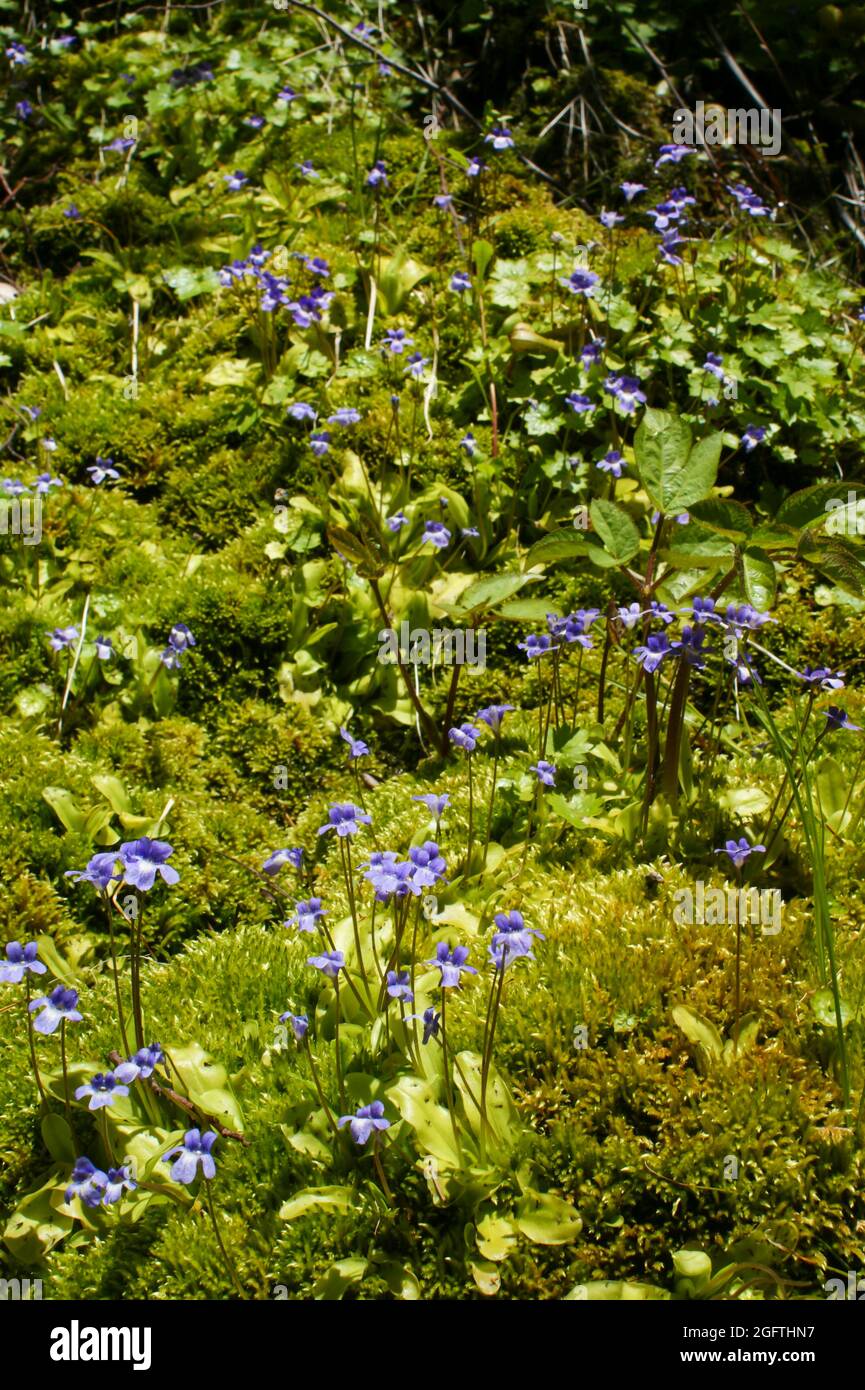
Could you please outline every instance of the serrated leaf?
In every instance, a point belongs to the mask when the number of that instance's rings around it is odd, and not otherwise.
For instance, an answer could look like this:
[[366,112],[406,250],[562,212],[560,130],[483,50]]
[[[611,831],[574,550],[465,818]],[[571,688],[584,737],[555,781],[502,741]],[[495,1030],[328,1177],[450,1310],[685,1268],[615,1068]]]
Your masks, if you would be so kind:
[[601,499],[594,499],[591,504],[590,511],[593,526],[597,534],[603,542],[606,550],[619,566],[626,564],[639,552],[640,537],[636,527],[628,514],[614,503]]

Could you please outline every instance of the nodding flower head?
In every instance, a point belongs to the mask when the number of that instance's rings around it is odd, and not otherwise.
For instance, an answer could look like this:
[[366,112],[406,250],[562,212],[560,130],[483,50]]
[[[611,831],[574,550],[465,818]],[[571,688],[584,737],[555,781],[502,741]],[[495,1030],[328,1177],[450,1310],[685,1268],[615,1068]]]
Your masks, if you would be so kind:
[[514,706],[504,704],[500,705],[492,705],[477,712],[476,718],[487,724],[493,732],[499,733],[503,722],[505,714],[514,710]]
[[449,740],[456,746],[469,753],[473,752],[476,747],[479,736],[479,730],[470,723],[464,723],[457,727],[452,727],[448,733]]
[[20,983],[28,973],[39,975],[46,973],[47,968],[38,958],[38,945],[34,941],[22,946],[17,940],[6,945],[6,961],[0,964],[0,982],[11,983]]
[[298,1043],[302,1043],[306,1037],[309,1026],[308,1016],[306,1014],[296,1015],[288,1011],[280,1015],[279,1021],[283,1023],[290,1022],[295,1039]]
[[308,958],[307,963],[322,972],[327,978],[335,980],[345,965],[345,958],[342,951],[332,951]]
[[275,875],[287,863],[299,871],[302,865],[303,853],[303,848],[284,848],[272,852],[262,866],[262,871],[270,876]]
[[63,1021],[69,1023],[82,1021],[82,1015],[77,1011],[78,991],[58,985],[50,994],[31,1001],[28,1006],[30,1013],[41,1010],[33,1024],[34,1030],[44,1035],[53,1034]]
[[354,1115],[347,1115],[341,1116],[338,1122],[339,1129],[349,1124],[352,1138],[359,1146],[365,1145],[374,1133],[386,1130],[390,1127],[390,1123],[384,1116],[384,1104],[380,1101],[376,1100],[365,1106],[361,1106]]
[[556,766],[544,760],[539,760],[537,764],[531,765],[530,770],[536,773],[539,782],[548,786],[555,786]]
[[358,759],[369,755],[370,751],[368,745],[363,740],[354,738],[346,728],[340,727],[340,736],[349,746],[349,751],[348,755],[350,760]]
[[852,731],[861,731],[861,726],[857,726],[851,722],[845,710],[842,708],[834,706],[830,706],[824,713],[827,720],[827,725],[830,730],[846,729]]
[[443,879],[446,866],[444,858],[441,856],[438,845],[432,841],[426,841],[422,846],[409,849],[409,859],[412,866],[410,878],[410,886],[413,894],[419,895],[423,889],[433,887],[439,879]]

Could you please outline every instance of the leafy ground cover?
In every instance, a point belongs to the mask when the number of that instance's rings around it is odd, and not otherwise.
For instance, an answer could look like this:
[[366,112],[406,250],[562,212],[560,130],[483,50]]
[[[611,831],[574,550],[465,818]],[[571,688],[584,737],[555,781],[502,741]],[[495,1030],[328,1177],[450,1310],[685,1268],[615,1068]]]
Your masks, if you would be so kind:
[[[0,827],[5,964],[0,965],[0,1133],[3,1273],[42,1276],[49,1298],[826,1298],[826,1281],[862,1269],[865,1108],[862,815],[865,804],[862,306],[855,231],[823,216],[849,149],[794,125],[787,154],[764,168],[745,150],[671,144],[672,91],[646,56],[670,36],[650,9],[625,57],[570,6],[462,7],[457,40],[449,10],[279,4],[34,18],[22,32],[6,12],[0,371],[3,385]],[[581,100],[612,116],[609,144],[573,132]],[[801,206],[813,140],[830,194]],[[836,42],[829,67],[838,103],[848,90],[848,56]],[[683,51],[706,82],[709,59]]]

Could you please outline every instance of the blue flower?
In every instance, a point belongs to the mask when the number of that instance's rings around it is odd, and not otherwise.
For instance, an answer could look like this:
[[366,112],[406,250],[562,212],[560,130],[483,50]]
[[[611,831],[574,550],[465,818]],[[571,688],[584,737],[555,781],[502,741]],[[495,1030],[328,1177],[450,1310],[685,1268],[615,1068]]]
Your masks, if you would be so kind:
[[121,1199],[124,1191],[135,1191],[138,1185],[131,1175],[131,1166],[128,1162],[117,1168],[108,1170],[103,1199],[103,1205],[109,1205]]
[[622,606],[618,607],[617,612],[618,618],[623,624],[626,630],[632,630],[643,617],[643,613],[640,606],[636,601],[627,606]]
[[451,541],[451,533],[442,522],[431,520],[425,522],[425,528],[421,540],[421,544],[431,544],[438,550],[446,548]]
[[286,413],[295,420],[300,421],[308,419],[314,421],[317,417],[317,413],[310,403],[298,401],[293,403],[287,407]]
[[429,810],[431,815],[436,821],[440,820],[450,800],[449,794],[445,793],[440,795],[432,794],[414,795],[411,800],[425,804]]
[[549,786],[555,786],[556,766],[544,760],[539,760],[537,764],[531,765],[530,770],[536,772],[539,782]]
[[424,888],[434,887],[437,881],[444,878],[446,863],[440,853],[438,845],[432,841],[426,841],[422,846],[409,849],[409,860],[412,866],[410,881],[411,890],[417,897]]
[[320,176],[315,169],[311,160],[306,160],[299,164],[294,166],[301,174],[304,178],[311,179],[316,179]]
[[747,452],[751,452],[756,446],[764,440],[766,433],[766,428],[752,424],[748,424],[741,437],[741,443]]
[[696,154],[696,149],[686,144],[664,144],[659,147],[659,157],[656,161],[654,166],[656,170],[667,163],[678,164],[685,158],[692,154]]
[[632,202],[635,196],[646,190],[646,186],[638,182],[625,181],[620,184],[620,188],[628,203]]
[[702,370],[713,375],[719,380],[724,380],[723,361],[723,356],[708,351]]
[[384,1118],[384,1104],[380,1101],[376,1100],[365,1106],[360,1107],[354,1115],[343,1115],[338,1122],[339,1129],[349,1124],[352,1138],[360,1146],[365,1145],[374,1132],[387,1130],[390,1126],[390,1122]]
[[861,731],[861,727],[852,723],[844,709],[836,706],[830,706],[824,713],[827,720],[828,729],[846,729],[852,731]]
[[452,207],[453,195],[449,194],[439,194],[433,197],[433,205],[440,210],[448,210]]
[[422,378],[424,369],[428,364],[430,359],[425,358],[420,352],[413,352],[407,359],[407,365],[404,370],[404,374],[411,374],[417,381]]
[[599,220],[606,229],[611,230],[619,223],[624,221],[624,217],[614,211],[603,210],[599,216]]
[[819,683],[822,690],[843,689],[845,685],[844,672],[833,673],[829,668],[812,668],[806,664],[804,671],[798,674],[799,679],[808,684]]
[[467,291],[471,289],[471,279],[468,273],[464,271],[457,271],[452,276],[450,282],[450,289],[455,292],[459,293]]
[[236,170],[231,174],[227,174],[223,176],[230,191],[238,191],[244,187],[249,181],[244,172],[240,170]]
[[412,1003],[414,997],[410,987],[410,972],[406,970],[399,972],[392,970],[387,972],[387,994],[392,998]]
[[56,628],[49,634],[50,644],[51,648],[55,651],[59,651],[69,647],[78,640],[79,636],[78,628],[73,627]]
[[91,883],[94,887],[106,891],[113,879],[121,877],[115,872],[117,859],[117,853],[103,852],[92,857],[83,871],[73,870],[65,871],[65,875],[74,878],[76,882],[85,881]]
[[683,264],[682,257],[676,254],[677,250],[683,243],[676,230],[672,229],[663,235],[659,244],[659,253],[664,261],[668,264],[675,266]]
[[121,1084],[113,1073],[95,1074],[90,1081],[78,1087],[74,1092],[76,1100],[81,1100],[86,1096],[90,1097],[88,1109],[94,1111],[111,1105],[116,1097],[126,1097],[129,1093],[128,1086]]
[[215,1178],[216,1166],[211,1154],[212,1148],[218,1137],[215,1131],[209,1131],[203,1135],[198,1128],[193,1128],[185,1133],[182,1145],[169,1150],[162,1158],[162,1162],[169,1162],[176,1154],[180,1155],[173,1164],[170,1171],[170,1176],[173,1181],[190,1185],[195,1179],[200,1165],[204,1179],[209,1180]]
[[262,867],[262,871],[272,877],[287,863],[297,870],[301,869],[304,850],[301,848],[285,848],[272,852]]
[[713,621],[721,621],[721,616],[715,612],[715,600],[711,597],[695,597],[692,603],[692,614],[694,623],[709,623]]
[[479,711],[475,717],[488,725],[492,731],[498,733],[501,728],[505,714],[514,710],[513,706],[505,704],[501,705],[492,705]]
[[641,383],[639,379],[622,375],[612,374],[605,379],[604,386],[625,414],[634,414],[638,404],[645,404],[647,398],[641,388]]
[[69,1182],[64,1194],[64,1201],[68,1204],[76,1197],[80,1198],[85,1205],[92,1208],[100,1205],[108,1182],[108,1177],[105,1172],[96,1168],[85,1155],[75,1160]]
[[383,340],[383,344],[388,351],[393,355],[398,355],[402,354],[407,346],[413,345],[414,340],[406,336],[405,330],[400,328],[386,330]]
[[124,867],[124,875],[123,882],[144,892],[153,888],[157,873],[167,885],[174,885],[179,881],[180,873],[166,862],[173,853],[173,847],[169,843],[142,837],[135,841],[121,844],[118,853]]
[[616,478],[621,478],[624,465],[622,454],[618,450],[610,449],[601,461],[599,461],[596,466],[600,470],[609,472]]
[[409,521],[404,512],[401,510],[386,519],[386,524],[389,530],[395,534],[399,532],[403,526],[408,525]]
[[78,991],[58,984],[48,997],[43,996],[30,1002],[27,1009],[32,1013],[38,1009],[43,1010],[33,1024],[34,1030],[44,1035],[53,1034],[64,1020],[69,1023],[82,1021],[82,1015],[77,1011]]
[[15,110],[21,120],[26,121],[33,113],[33,105],[25,98],[15,104]]
[[339,407],[333,416],[328,417],[328,423],[345,427],[359,422],[362,418],[360,413],[357,409],[350,407]]
[[285,923],[286,926],[293,925],[303,932],[312,934],[316,929],[318,919],[328,914],[322,907],[322,899],[314,896],[308,900],[297,902],[295,915]]
[[648,675],[652,673],[661,665],[663,660],[672,650],[669,640],[665,632],[657,634],[650,634],[645,645],[641,645],[634,649],[633,654]]
[[340,971],[345,965],[345,958],[342,951],[334,951],[320,954],[307,959],[307,964],[312,965],[330,979],[336,979]]
[[161,1047],[157,1042],[141,1047],[130,1059],[114,1068],[114,1077],[126,1085],[130,1084],[136,1080],[149,1078],[153,1073],[156,1067],[164,1061],[164,1055]]
[[588,396],[582,393],[573,392],[565,397],[565,403],[576,413],[587,413],[595,408],[593,403]]
[[402,899],[410,892],[410,877],[413,867],[410,861],[399,861],[397,853],[390,851],[376,851],[371,854],[368,863],[362,867],[365,869],[364,877],[373,887],[376,899],[381,902],[387,902],[393,894]]
[[366,180],[366,184],[371,187],[377,188],[381,185],[387,186],[388,181],[385,162],[382,160],[377,160],[368,174]]
[[308,1016],[306,1014],[300,1015],[295,1015],[289,1011],[280,1015],[279,1021],[284,1023],[289,1020],[296,1040],[299,1044],[304,1040],[307,1034],[309,1026]]
[[537,929],[525,926],[522,914],[515,910],[506,913],[502,912],[495,915],[494,920],[497,929],[493,937],[492,945],[487,949],[497,969],[504,969],[513,959],[524,957],[534,960],[533,949],[533,938],[545,939],[544,934]]
[[494,151],[500,152],[514,147],[514,142],[510,130],[505,127],[495,125],[489,133],[485,135],[484,140],[486,144],[491,144]]
[[9,59],[11,66],[22,65],[26,65],[31,60],[24,44],[15,40],[5,50],[5,54]]
[[477,156],[473,156],[469,162],[465,172],[467,176],[471,178],[478,177],[482,172],[486,170],[488,166]]
[[318,458],[326,455],[329,451],[331,437],[329,432],[324,431],[310,433],[309,441],[312,451]]
[[328,823],[318,828],[319,835],[335,830],[338,837],[355,836],[361,824],[371,824],[371,817],[352,803],[337,803],[328,808]]
[[580,354],[581,363],[586,370],[600,362],[602,352],[605,346],[605,339],[601,338],[597,338],[585,344]]
[[365,756],[369,756],[370,752],[368,745],[363,740],[354,738],[345,727],[340,727],[340,737],[349,744],[349,759],[353,760],[361,758]]
[[289,86],[284,86],[276,95],[275,100],[282,103],[289,104],[296,99],[296,93]]
[[38,958],[38,946],[36,942],[30,942],[23,946],[18,941],[7,943],[6,950],[7,961],[0,964],[0,982],[17,984],[23,980],[26,974],[40,975],[46,973],[47,968]]
[[449,740],[456,746],[469,753],[473,752],[476,746],[480,731],[470,723],[464,723],[460,726],[451,728],[448,733]]
[[764,845],[755,845],[751,846],[746,838],[742,837],[738,842],[732,839],[727,840],[723,848],[714,850],[716,854],[727,854],[736,868],[741,868],[751,854],[756,852],[766,853]]
[[740,210],[746,212],[753,217],[770,215],[770,209],[761,202],[760,198],[749,185],[739,183],[732,186],[728,185],[726,190],[733,195],[736,200]]
[[568,289],[572,294],[581,294],[590,298],[594,293],[595,286],[599,283],[599,276],[588,269],[578,267],[567,277],[560,278],[560,283]]
[[460,978],[462,973],[478,974],[476,969],[465,964],[469,954],[469,948],[459,945],[450,950],[447,942],[442,941],[437,945],[435,958],[424,962],[439,969],[441,973],[441,989],[460,987]]
[[553,646],[551,636],[546,633],[542,634],[530,634],[525,641],[517,643],[518,649],[524,650],[528,660],[536,659],[559,649]]

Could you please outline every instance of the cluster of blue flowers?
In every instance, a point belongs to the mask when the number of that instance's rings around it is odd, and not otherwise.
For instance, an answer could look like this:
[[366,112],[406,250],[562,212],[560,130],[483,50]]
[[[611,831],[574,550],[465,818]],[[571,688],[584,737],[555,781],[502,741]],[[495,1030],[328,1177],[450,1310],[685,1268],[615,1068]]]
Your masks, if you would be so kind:
[[[298,327],[304,329],[321,321],[333,300],[334,294],[319,282],[329,278],[330,270],[326,260],[293,252],[289,254],[299,261],[313,283],[292,299],[290,291],[291,281],[287,275],[276,274],[266,266],[273,254],[256,243],[245,259],[236,259],[219,271],[219,281],[225,288],[248,281],[254,282],[260,292],[259,307],[264,313],[272,313],[283,306],[289,311]],[[230,177],[229,187],[242,185],[237,181],[246,177],[238,173]]]

